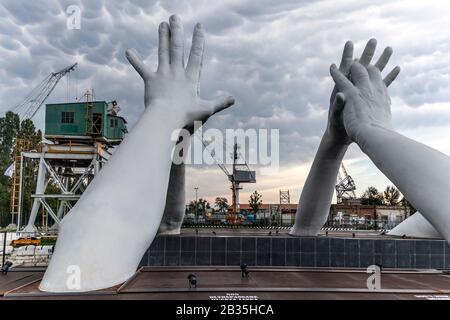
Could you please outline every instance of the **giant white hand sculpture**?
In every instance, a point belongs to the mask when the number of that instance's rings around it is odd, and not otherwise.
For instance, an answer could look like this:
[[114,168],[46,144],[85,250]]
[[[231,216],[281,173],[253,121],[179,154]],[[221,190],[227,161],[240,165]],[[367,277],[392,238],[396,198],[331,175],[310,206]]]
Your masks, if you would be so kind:
[[442,237],[436,230],[420,212],[416,212],[398,225],[386,234],[390,236],[404,236],[418,238],[427,238],[442,239]]
[[[168,187],[166,199],[166,203],[163,216],[158,230],[158,234],[180,234],[180,231],[185,213],[186,204],[185,187],[185,165],[184,161],[187,154],[187,150],[180,150],[184,160],[180,163],[173,163],[170,170],[169,186]],[[191,51],[192,59],[197,60],[200,65],[199,71],[200,71],[204,53],[204,37],[202,33],[199,38],[198,47],[196,51]],[[141,73],[142,63],[136,51],[132,49],[127,52],[127,58],[131,64],[140,75]],[[150,90],[149,86],[145,85],[145,107],[149,104],[147,100],[150,95],[149,90]],[[197,93],[199,94],[199,90],[200,72],[198,74],[194,74],[197,80]],[[209,119],[210,115],[206,115],[203,119],[195,119],[204,123]],[[189,141],[183,141],[183,145],[188,146],[190,142],[190,137],[182,136]],[[192,134],[194,126],[191,124],[185,128]],[[147,82],[146,77],[142,75],[144,82]]]
[[197,24],[194,31],[190,57],[185,69],[184,64],[184,40],[183,29],[180,19],[176,16],[170,16],[170,26],[167,22],[160,23],[159,32],[158,68],[156,72],[150,71],[138,58],[134,50],[127,51],[128,57],[144,80],[146,109],[134,128],[121,144],[109,161],[88,187],[72,210],[62,221],[59,235],[54,254],[39,288],[44,291],[59,292],[90,291],[115,286],[125,281],[133,275],[144,253],[155,237],[162,217],[165,204],[171,164],[171,153],[176,143],[170,138],[174,131],[188,126],[196,120],[205,118],[233,104],[235,99],[228,97],[212,101],[206,101],[199,98],[197,89],[204,41],[202,26]]
[[446,196],[450,190],[450,158],[444,154],[427,146],[410,139],[392,130],[391,119],[390,98],[380,72],[375,66],[370,65],[366,67],[355,61],[351,68],[351,81],[333,64],[330,71],[338,90],[345,95],[345,106],[343,110],[343,122],[346,131],[351,140],[356,142],[363,152],[367,154],[374,163],[398,188],[404,195],[424,216],[445,239],[450,243],[450,210],[446,204]]
[[[352,142],[348,136],[345,130],[342,118],[342,111],[344,107],[344,95],[336,92],[336,86],[332,92],[330,100],[330,105],[326,130],[323,136],[303,189],[297,210],[295,224],[289,233],[294,236],[312,236],[317,235],[327,219],[331,203],[337,176],[341,163],[349,144]],[[348,77],[353,60],[353,43],[349,40],[345,45],[339,70]],[[376,47],[376,39],[371,39],[367,44],[360,58],[360,63],[364,65],[368,65],[373,57]],[[377,68],[381,71],[385,68],[392,54],[392,48],[386,47],[376,64]],[[395,69],[389,75],[387,85],[390,85],[398,74],[399,69]]]

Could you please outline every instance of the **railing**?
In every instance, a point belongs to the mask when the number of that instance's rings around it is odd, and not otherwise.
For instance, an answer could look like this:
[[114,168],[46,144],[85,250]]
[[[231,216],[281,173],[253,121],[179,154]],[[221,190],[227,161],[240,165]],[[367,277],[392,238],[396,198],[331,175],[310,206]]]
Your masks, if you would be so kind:
[[[53,253],[54,239],[51,242],[49,238],[38,239],[31,237],[37,234],[34,233],[28,234],[23,232],[19,233],[15,232],[2,232],[0,235],[0,253],[2,261],[2,267],[7,260],[13,263],[12,267],[27,266],[31,267],[34,266],[47,266]],[[18,239],[26,239],[26,241]],[[20,240],[20,244],[16,242]]]
[[345,228],[357,230],[390,230],[405,220],[401,218],[390,220],[385,219],[367,220],[363,220],[359,221],[358,219],[351,219],[347,219],[331,220],[327,221],[324,227],[331,228]]
[[[252,220],[245,220],[236,224],[231,224],[226,221],[226,219],[210,219],[210,220],[200,217],[194,219],[184,218],[183,227],[212,227],[216,226],[223,227],[236,227],[249,228],[272,227],[291,227],[294,225],[294,221],[288,219],[280,221],[280,218],[260,218]],[[361,220],[349,218],[350,219],[331,220],[327,221],[323,227],[324,228],[330,228],[352,230],[391,230],[405,219],[400,218],[392,220],[383,219],[371,220]]]

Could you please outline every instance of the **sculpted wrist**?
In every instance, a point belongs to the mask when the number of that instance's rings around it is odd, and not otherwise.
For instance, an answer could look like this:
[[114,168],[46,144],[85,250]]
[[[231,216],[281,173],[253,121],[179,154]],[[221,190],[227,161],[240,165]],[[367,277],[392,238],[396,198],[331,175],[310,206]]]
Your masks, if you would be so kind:
[[381,136],[386,137],[385,133],[395,133],[391,128],[383,126],[376,124],[366,124],[364,125],[360,125],[353,135],[352,139],[360,148],[363,152],[367,153],[368,149],[371,145],[376,144],[383,143],[380,140]]
[[323,159],[333,160],[336,159],[342,158],[348,148],[349,144],[345,143],[337,143],[332,139],[330,139],[328,135],[325,134],[322,138],[317,154],[317,156]]
[[155,101],[148,105],[144,111],[142,117],[147,119],[151,118],[158,119],[159,122],[172,129],[180,129],[185,127],[187,122],[187,115],[177,113],[170,110],[173,106],[169,103],[159,100],[161,101]]

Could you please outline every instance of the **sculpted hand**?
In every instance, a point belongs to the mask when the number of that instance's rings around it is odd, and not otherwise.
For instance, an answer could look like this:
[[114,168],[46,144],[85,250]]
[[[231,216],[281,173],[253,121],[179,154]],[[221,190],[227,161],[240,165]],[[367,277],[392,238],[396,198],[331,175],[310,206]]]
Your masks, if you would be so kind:
[[[205,44],[205,38],[202,26],[197,24],[194,30],[190,55],[185,68],[184,61],[184,42],[183,27],[180,20],[177,16],[171,16],[168,23],[162,22],[159,27],[159,47],[158,54],[159,60],[157,71],[153,72],[144,64],[134,49],[128,50],[126,54],[128,60],[144,80],[145,88],[145,97],[144,101],[146,107],[152,105],[151,110],[163,105],[175,109],[168,110],[170,117],[177,116],[181,113],[188,112],[187,117],[180,123],[180,127],[187,129],[190,134],[194,133],[194,121],[197,120],[203,123],[207,121],[211,115],[232,105],[235,100],[231,97],[225,97],[210,101],[206,101],[199,98],[199,84]],[[159,229],[159,233],[179,234],[185,211],[185,169],[184,160],[188,153],[184,149],[190,145],[190,139],[183,135],[179,137],[175,152],[177,161],[173,161],[170,173],[170,177],[164,212]],[[161,103],[157,100],[166,100]],[[178,106],[184,110],[176,109]]]
[[342,111],[342,117],[345,130],[352,141],[358,142],[358,138],[367,126],[375,126],[387,128],[391,128],[391,121],[390,98],[387,91],[387,87],[396,77],[401,70],[398,66],[383,80],[381,74],[380,68],[375,65],[370,65],[364,66],[361,62],[356,61],[351,65],[350,72],[351,81],[334,65],[331,66],[330,71],[338,91],[343,93],[345,97],[345,106]]
[[151,71],[140,59],[135,49],[126,50],[126,56],[131,64],[144,80],[145,88],[144,102],[146,107],[151,106],[152,109],[167,108],[163,111],[182,118],[183,126],[191,126],[194,120],[206,120],[212,115],[234,104],[234,98],[230,96],[218,98],[212,101],[203,100],[199,96],[199,84],[204,48],[204,32],[200,23],[196,24],[193,34],[191,49],[187,65],[184,64],[184,35],[182,23],[178,16],[172,15],[168,22],[162,22],[159,27],[158,67],[156,72]]
[[383,80],[379,69],[375,66],[369,65],[365,67],[359,62],[354,62],[351,67],[351,82],[335,65],[331,66],[330,71],[338,90],[345,94],[346,100],[342,115],[345,129],[351,140],[356,142],[360,148],[370,159],[375,165],[423,215],[425,219],[409,220],[406,229],[416,231],[430,226],[423,224],[428,221],[436,230],[441,235],[450,243],[450,210],[447,205],[447,198],[450,188],[450,158],[441,152],[392,130],[391,125],[391,102],[388,94],[387,87],[401,70],[397,67]]
[[[352,141],[349,137],[345,129],[343,119],[343,111],[345,103],[345,96],[343,92],[338,92],[337,87],[335,86],[330,98],[330,105],[327,128],[325,134],[325,135],[332,143],[348,145]],[[349,41],[345,44],[340,65],[339,70],[345,77],[350,78],[350,69],[354,61],[353,56],[353,43]],[[359,61],[361,65],[365,66],[369,65],[374,55],[377,43],[376,39],[372,39],[368,41]],[[390,47],[386,47],[378,60],[375,64],[375,67],[380,71],[382,71],[388,63],[393,51]],[[393,82],[398,74],[399,70],[398,68],[394,68],[386,78],[385,84],[388,86]]]
[[[317,235],[329,215],[329,210],[333,195],[337,175],[343,158],[348,146],[352,141],[350,134],[345,125],[345,113],[347,109],[346,92],[341,90],[341,86],[335,86],[331,95],[327,127],[326,131],[322,139],[302,191],[300,201],[301,205],[297,209],[295,224],[290,233],[295,236],[312,236]],[[348,78],[351,76],[350,72],[353,61],[353,44],[349,41],[345,45],[339,70],[334,67],[341,77],[351,84]],[[361,65],[369,65],[375,51],[376,45],[376,40],[372,39],[367,44],[362,54],[360,61]],[[385,67],[392,53],[392,49],[388,47],[384,51],[376,64],[377,68],[381,70]],[[394,80],[395,76],[391,76],[388,84]],[[351,95],[347,99],[351,101]]]

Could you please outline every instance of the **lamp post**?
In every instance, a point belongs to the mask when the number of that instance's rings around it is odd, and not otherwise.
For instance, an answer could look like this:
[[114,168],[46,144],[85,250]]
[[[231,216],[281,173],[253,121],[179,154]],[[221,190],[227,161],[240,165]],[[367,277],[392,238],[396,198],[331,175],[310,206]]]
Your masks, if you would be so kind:
[[196,223],[198,223],[198,202],[197,198],[198,194],[198,189],[200,188],[196,187],[194,188],[195,190],[195,211]]

